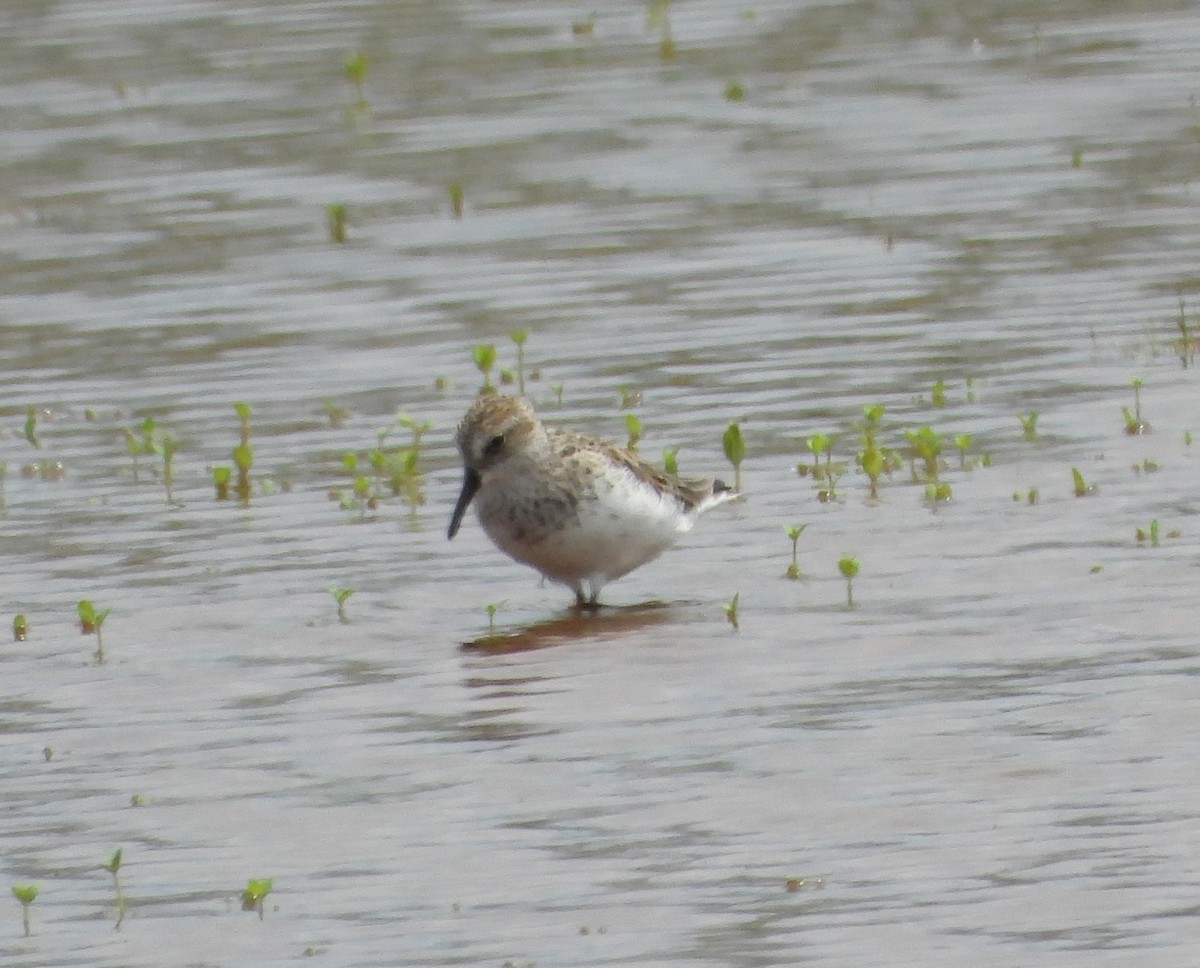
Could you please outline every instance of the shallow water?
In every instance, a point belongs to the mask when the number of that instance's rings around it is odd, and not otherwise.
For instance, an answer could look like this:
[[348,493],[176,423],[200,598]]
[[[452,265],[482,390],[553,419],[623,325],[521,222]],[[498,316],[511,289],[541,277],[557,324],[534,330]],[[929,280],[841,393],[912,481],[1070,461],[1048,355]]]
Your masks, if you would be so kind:
[[[1195,445],[1200,403],[1177,323],[1181,295],[1195,333],[1198,162],[1194,66],[1200,20],[1187,5],[1047,5],[677,4],[669,11],[675,58],[664,62],[645,6],[591,13],[555,3],[63,3],[11,2],[0,16],[0,146],[3,150],[0,459],[8,465],[0,530],[0,605],[29,616],[30,638],[0,648],[0,866],[7,883],[40,885],[28,939],[15,900],[0,923],[0,956],[13,966],[290,964],[308,952],[340,965],[1101,965],[1194,963],[1200,867],[1193,844],[1199,789]],[[676,446],[684,473],[728,473],[720,434],[736,418],[748,443],[743,502],[718,509],[668,555],[605,589],[611,610],[572,616],[569,596],[494,551],[472,520],[451,545],[444,531],[459,479],[450,433],[479,384],[470,346],[493,341],[510,367],[516,328],[529,329],[530,395],[545,417],[619,441],[626,435],[620,390],[640,391],[645,455]],[[342,455],[367,453],[400,410],[428,423],[423,507],[389,497],[362,519],[328,495],[350,485]],[[953,500],[933,508],[901,469],[873,503],[853,459],[863,404],[885,404],[885,444],[927,424],[943,433]],[[255,492],[248,506],[214,500],[209,474],[239,440],[233,401],[251,404]],[[179,442],[172,503],[146,456],[135,483],[122,432],[150,416]],[[814,432],[838,433],[842,500],[826,504],[794,469]],[[79,598],[109,607],[102,666],[74,620]],[[118,932],[107,860],[119,846],[128,911]],[[242,887],[273,877],[265,918],[241,911]],[[342,74],[345,57],[370,57],[362,106]],[[1122,433],[1136,377],[1150,434]],[[326,205],[348,206],[348,242],[328,241]],[[786,581],[789,524],[801,524],[800,581]],[[847,553],[862,563],[851,610],[836,561]],[[991,464],[959,468],[957,433]],[[1023,439],[1016,415],[1039,411],[1037,440]],[[355,589],[339,623],[329,586]],[[1073,466],[1098,490],[1072,496]],[[450,213],[451,185],[462,185],[464,217]],[[721,606],[740,593],[738,632]],[[1134,538],[1157,519],[1160,547]],[[22,431],[32,406],[39,451]],[[325,400],[351,413],[332,427]]]

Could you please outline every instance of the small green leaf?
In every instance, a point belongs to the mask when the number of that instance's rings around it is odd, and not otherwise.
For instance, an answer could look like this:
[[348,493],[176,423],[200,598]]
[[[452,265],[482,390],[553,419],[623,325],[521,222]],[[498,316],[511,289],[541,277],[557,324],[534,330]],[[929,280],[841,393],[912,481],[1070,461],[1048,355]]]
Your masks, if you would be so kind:
[[722,607],[726,613],[727,619],[734,630],[739,630],[739,612],[740,592],[737,592],[728,603],[724,603]]
[[723,435],[723,445],[725,457],[736,467],[741,464],[745,457],[745,444],[738,422],[732,422]]
[[36,433],[37,421],[37,413],[35,407],[29,407],[27,411],[27,417],[24,426],[24,435],[26,440],[35,448],[40,449],[41,445]]
[[345,60],[343,64],[344,75],[357,88],[361,86],[369,70],[369,59],[361,53],[357,53]]
[[262,903],[266,896],[273,890],[273,879],[250,879],[242,896],[243,910],[258,910],[261,916],[262,908]]
[[629,450],[635,450],[642,436],[643,430],[642,423],[639,417],[633,413],[627,413],[625,417],[625,421],[628,434],[628,441],[627,446]]
[[497,354],[495,344],[479,344],[474,346],[472,352],[474,361],[476,366],[485,377],[489,374],[495,364]]
[[243,472],[248,472],[253,465],[253,450],[250,444],[246,443],[236,445],[232,452],[233,459],[238,468]]
[[663,457],[664,471],[668,474],[674,476],[678,476],[679,472],[678,467],[678,458],[679,448],[664,450]]

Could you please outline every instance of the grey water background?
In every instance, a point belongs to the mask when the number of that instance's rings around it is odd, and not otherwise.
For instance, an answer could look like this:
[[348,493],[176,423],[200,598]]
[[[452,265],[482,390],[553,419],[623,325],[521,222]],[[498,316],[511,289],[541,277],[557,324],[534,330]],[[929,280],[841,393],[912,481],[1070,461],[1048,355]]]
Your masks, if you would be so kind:
[[[1185,3],[686,3],[595,6],[550,2],[7,2],[0,11],[0,460],[8,464],[0,529],[0,608],[29,616],[30,638],[0,646],[0,885],[37,883],[32,937],[23,939],[16,900],[0,901],[0,960],[13,965],[290,965],[307,955],[333,965],[1194,965],[1200,934],[1196,450],[1200,400],[1176,319],[1197,296],[1200,13]],[[451,545],[444,530],[459,478],[451,431],[479,385],[470,347],[492,341],[511,367],[515,329],[529,329],[530,396],[546,418],[622,441],[621,389],[640,392],[645,455],[676,446],[684,473],[727,473],[720,434],[737,419],[748,441],[744,502],[716,510],[672,552],[605,590],[614,610],[587,620],[566,613],[570,595],[501,557],[471,521]],[[328,495],[349,484],[341,456],[367,451],[400,410],[427,422],[425,506],[386,500],[361,523]],[[933,509],[901,470],[872,503],[853,459],[863,404],[886,405],[885,443],[927,424],[945,433],[953,501]],[[249,506],[214,501],[209,476],[238,440],[234,400],[252,405],[256,493]],[[180,440],[173,504],[143,463],[136,484],[121,433],[149,416]],[[813,432],[838,433],[844,500],[825,504],[794,470]],[[102,666],[73,620],[79,598],[110,607]],[[275,880],[264,919],[240,910],[240,889],[259,876]],[[118,931],[107,859],[120,847],[128,911]],[[362,106],[342,72],[353,53],[370,59]],[[835,563],[846,553],[862,561],[851,611]],[[960,432],[991,465],[960,469],[949,439]],[[1137,378],[1150,434],[1122,432]],[[802,524],[800,581],[785,580],[791,524]],[[348,241],[328,240],[326,205],[347,205]],[[491,603],[508,647],[481,646]],[[355,588],[339,624],[328,586]],[[1039,438],[1024,440],[1016,415],[1038,411]],[[1098,490],[1073,497],[1072,466]],[[739,632],[721,608],[739,592]],[[1158,519],[1160,547],[1134,539]],[[32,406],[41,450],[22,435]],[[352,413],[331,427],[326,400]],[[45,459],[51,480],[21,469]]]

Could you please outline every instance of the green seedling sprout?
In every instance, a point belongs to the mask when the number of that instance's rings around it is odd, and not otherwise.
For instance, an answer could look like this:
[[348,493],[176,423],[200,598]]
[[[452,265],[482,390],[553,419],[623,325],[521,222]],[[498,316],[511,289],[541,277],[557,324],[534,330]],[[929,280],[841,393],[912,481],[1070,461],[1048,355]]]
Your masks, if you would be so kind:
[[348,209],[344,203],[330,203],[325,206],[329,241],[336,243],[345,243],[347,238]]
[[145,455],[150,455],[156,452],[154,448],[157,430],[156,420],[152,417],[148,417],[143,420],[140,428],[141,438],[141,452]]
[[488,636],[495,635],[495,618],[498,611],[503,607],[506,602],[502,601],[497,603],[489,603],[485,604],[484,608],[488,618]]
[[1072,467],[1073,489],[1074,496],[1083,497],[1095,493],[1095,487],[1087,483],[1083,475],[1079,469]]
[[397,424],[409,430],[412,436],[410,447],[390,455],[388,463],[392,493],[403,497],[413,514],[419,506],[424,505],[426,500],[423,488],[424,476],[419,466],[423,436],[433,427],[429,422],[420,422],[406,413],[397,414]]
[[[382,492],[381,484],[384,473],[387,469],[389,455],[381,446],[367,452],[367,459],[373,473],[373,482],[369,492],[369,502],[372,509],[377,508],[378,500]],[[380,440],[387,435],[388,431],[384,430],[378,435]]]
[[814,459],[811,468],[797,466],[797,472],[802,476],[811,476],[815,479],[820,479],[820,457],[830,445],[830,438],[822,432],[808,436],[805,440],[805,446]]
[[834,463],[828,459],[832,456],[827,454],[827,465],[824,471],[824,486],[818,488],[817,493],[818,500],[823,503],[830,503],[840,500],[840,496],[837,490],[837,484],[845,470],[845,464],[840,462]]
[[637,445],[640,441],[643,433],[643,426],[641,420],[636,414],[630,413],[625,415],[625,422],[628,434],[627,449],[631,451],[636,451]]
[[910,458],[913,480],[918,481],[922,479],[917,473],[916,464],[919,460],[924,466],[924,480],[935,485],[939,484],[940,456],[943,446],[941,435],[927,426],[915,431],[910,430],[904,431],[910,445]]
[[739,610],[740,592],[737,592],[728,603],[723,603],[722,607],[725,612],[728,621],[735,631],[740,630],[739,619]]
[[1026,414],[1019,414],[1018,419],[1022,427],[1022,432],[1025,439],[1031,440],[1037,437],[1037,422],[1039,414],[1036,410]]
[[726,85],[724,93],[725,99],[731,102],[739,102],[745,100],[746,92],[744,87],[740,82],[732,81]]
[[40,441],[36,433],[38,418],[36,409],[32,406],[27,409],[27,415],[23,430],[23,434],[28,443],[36,449],[40,449],[41,445]]
[[474,362],[485,380],[480,391],[489,392],[495,389],[491,381],[491,372],[496,362],[496,347],[492,344],[479,344],[474,346],[472,352]]
[[734,467],[735,477],[734,490],[738,493],[742,493],[741,468],[745,455],[745,444],[739,425],[736,421],[730,423],[723,436],[723,447],[725,456]]
[[272,892],[273,884],[273,879],[250,879],[242,895],[242,910],[247,911],[257,911],[260,921],[264,916],[264,900]]
[[881,474],[890,470],[892,454],[887,448],[880,446],[878,436],[885,410],[884,406],[879,404],[864,405],[863,412],[864,419],[861,431],[862,448],[858,455],[858,462],[869,481],[869,496],[872,501],[878,500],[878,491]]
[[239,419],[239,442],[232,451],[232,457],[238,473],[236,492],[243,503],[248,505],[251,494],[250,472],[254,461],[253,449],[250,443],[251,425],[250,426],[251,410],[248,404],[239,402],[232,404]]
[[1152,547],[1159,547],[1160,539],[1160,526],[1158,520],[1154,518],[1147,529],[1137,528],[1136,533],[1137,543],[1142,544],[1148,541]]
[[461,219],[464,213],[465,195],[464,189],[461,183],[454,183],[449,186],[448,190],[452,214],[457,219]]
[[970,447],[973,441],[973,435],[968,433],[960,433],[955,436],[954,443],[959,452],[960,458],[960,469],[967,469],[967,451]]
[[342,462],[344,467],[351,476],[354,499],[352,503],[348,505],[343,500],[343,507],[357,507],[359,512],[359,521],[365,520],[367,505],[372,486],[370,478],[364,475],[359,474],[359,456],[354,453],[348,453],[343,456]]
[[790,525],[784,526],[784,531],[792,542],[792,553],[791,562],[785,573],[785,577],[792,580],[797,580],[802,576],[798,563],[798,541],[807,524],[803,525]]
[[12,889],[12,893],[22,906],[24,936],[28,937],[32,935],[30,909],[39,892],[39,888],[35,885],[14,885]]
[[679,447],[664,450],[663,455],[663,461],[664,471],[668,474],[674,476],[678,476],[679,472],[678,467],[678,459]]
[[172,489],[173,485],[173,459],[179,448],[176,438],[168,434],[164,436],[154,444],[155,452],[161,457],[163,464],[162,478],[165,489],[167,503],[173,503]]
[[858,575],[860,567],[859,561],[851,556],[845,555],[839,560],[838,565],[839,571],[846,580],[847,592],[847,608],[854,609],[853,588],[853,579]]
[[886,463],[884,452],[878,446],[874,439],[864,440],[864,448],[859,455],[859,462],[869,481],[869,495],[872,500],[877,500],[880,477],[885,469]]
[[412,435],[412,445],[413,450],[419,450],[424,436],[433,426],[429,421],[418,421],[407,413],[400,412],[396,417],[396,423],[409,431]]
[[944,408],[947,404],[944,379],[938,379],[933,385],[931,389],[931,403],[934,408]]
[[354,593],[354,589],[350,588],[342,588],[336,585],[328,588],[336,603],[339,622],[346,623],[349,621],[346,611],[346,604],[350,596]]
[[139,482],[139,458],[142,452],[141,442],[137,436],[130,430],[126,428],[123,432],[127,450],[132,460],[133,480],[135,484]]
[[28,624],[25,614],[16,614],[13,620],[13,629],[14,641],[26,641],[28,634]]
[[77,611],[80,623],[81,634],[95,634],[97,643],[96,657],[98,664],[105,664],[105,654],[102,642],[102,625],[111,611],[111,607],[98,612],[91,600],[79,600]]
[[115,890],[117,918],[114,927],[119,930],[125,916],[126,904],[120,880],[120,871],[122,864],[122,849],[117,849],[108,862],[100,866],[112,875]]
[[528,330],[518,330],[510,333],[509,335],[517,350],[517,359],[516,374],[519,393],[524,396],[526,389],[524,348],[529,336]]
[[156,425],[153,418],[148,417],[144,419],[140,429],[141,438],[131,430],[127,428],[123,430],[127,451],[132,460],[133,480],[135,484],[139,482],[139,457],[146,456],[156,453],[155,431]]
[[[823,503],[837,500],[836,484],[843,471],[842,465],[835,465],[832,460],[832,451],[838,437],[818,432],[805,440],[806,447],[813,455],[814,461],[811,474],[817,484],[818,498]],[[820,461],[823,454],[825,463],[822,468]]]
[[401,450],[389,456],[387,465],[389,473],[390,485],[393,495],[402,497],[409,508],[411,514],[415,514],[418,508],[426,503],[426,497],[423,489],[424,477],[419,468],[420,451],[415,448]]
[[1179,303],[1179,314],[1177,322],[1180,333],[1179,343],[1181,364],[1184,369],[1188,368],[1194,361],[1195,353],[1199,340],[1193,335],[1188,322],[1184,300],[1180,296]]
[[550,389],[555,398],[556,404],[560,409],[563,405],[563,396],[565,388],[565,384],[558,384],[550,387]]
[[213,467],[212,472],[213,482],[217,500],[228,500],[229,496],[229,487],[232,477],[232,471],[228,466],[223,465]]
[[1078,147],[1073,148],[1071,156],[1071,167],[1075,169],[1083,168],[1083,148],[1076,146]]
[[162,461],[162,478],[168,503],[173,503],[173,460],[179,449],[179,444],[175,437],[168,434],[159,435],[155,419],[148,417],[143,422],[140,429],[140,440],[130,429],[123,430],[127,449],[133,461],[133,473],[135,484],[138,480],[139,472],[138,458],[142,455],[157,455]]
[[925,489],[925,501],[931,504],[935,504],[951,500],[953,495],[952,486],[950,483],[941,481],[935,482],[926,482]]
[[346,59],[343,63],[343,72],[348,82],[353,86],[355,94],[355,108],[366,108],[366,101],[364,95],[364,87],[365,79],[369,69],[369,61],[367,57],[359,52]]
[[1124,432],[1128,435],[1134,436],[1146,433],[1149,429],[1149,425],[1137,418],[1135,414],[1126,407],[1122,407],[1122,413],[1124,421]]
[[1132,412],[1123,406],[1122,411],[1125,423],[1125,433],[1129,435],[1139,435],[1149,432],[1150,428],[1149,422],[1143,421],[1140,404],[1140,391],[1143,385],[1143,379],[1135,378],[1130,382],[1134,392],[1134,408]]

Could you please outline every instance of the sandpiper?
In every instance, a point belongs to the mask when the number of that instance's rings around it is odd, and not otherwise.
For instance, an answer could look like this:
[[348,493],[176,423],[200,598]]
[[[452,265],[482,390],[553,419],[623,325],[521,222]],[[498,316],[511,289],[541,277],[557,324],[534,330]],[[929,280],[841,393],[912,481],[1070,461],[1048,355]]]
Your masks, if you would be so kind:
[[455,438],[464,462],[464,483],[449,523],[448,538],[454,539],[468,505],[475,499],[476,516],[493,543],[510,557],[536,569],[549,580],[571,586],[579,606],[596,606],[602,586],[659,556],[706,511],[737,496],[727,485],[714,479],[686,480],[661,472],[631,451],[570,431],[544,425],[523,399],[492,393],[481,395],[466,412]]

